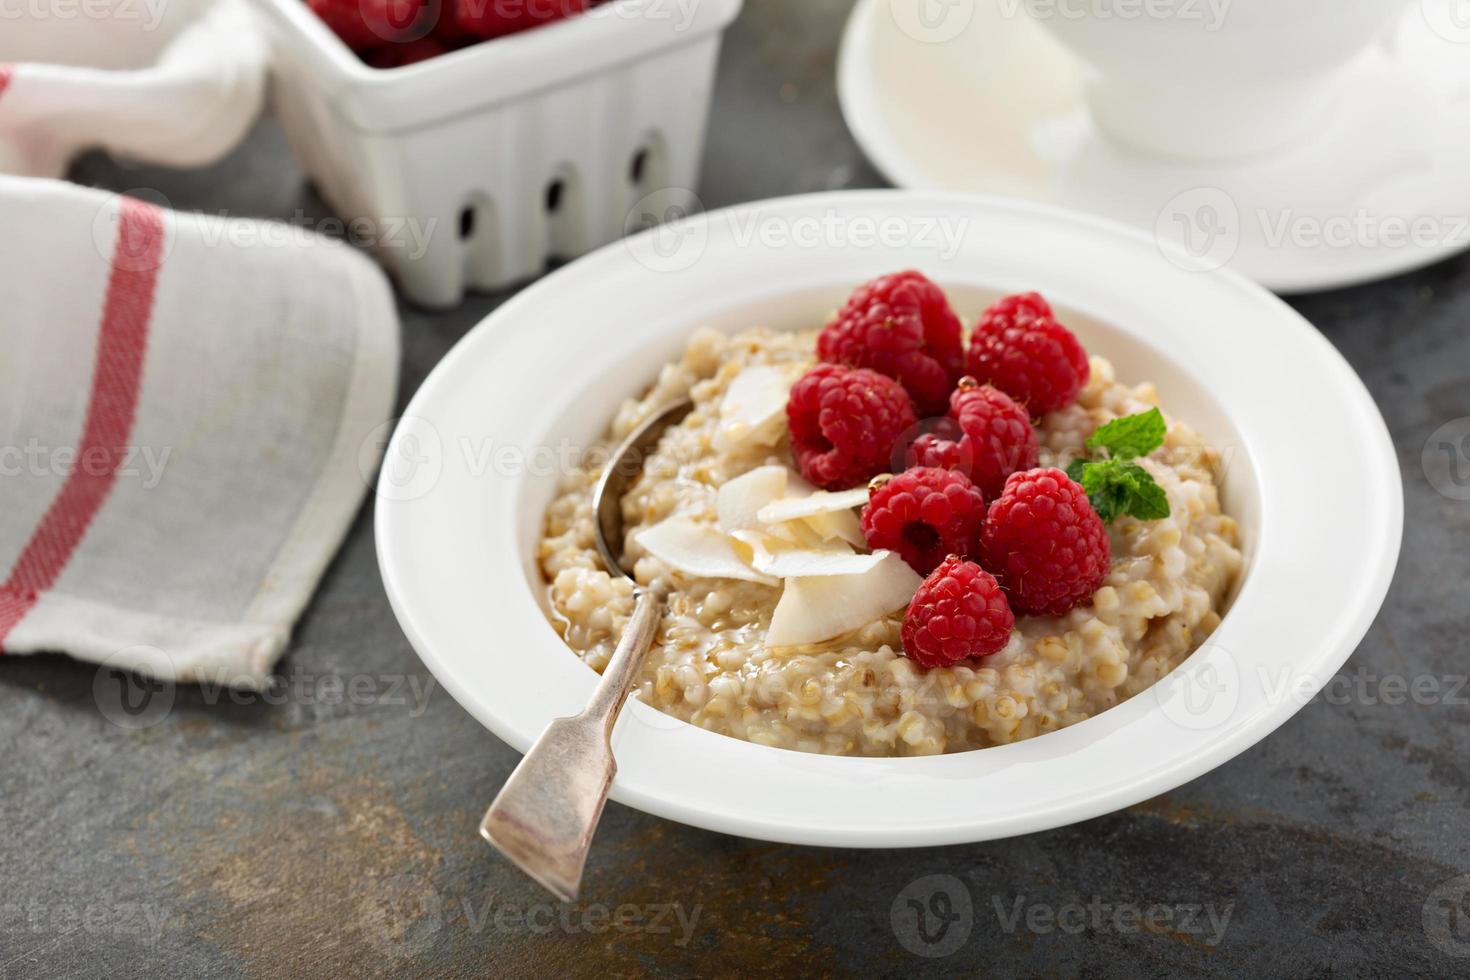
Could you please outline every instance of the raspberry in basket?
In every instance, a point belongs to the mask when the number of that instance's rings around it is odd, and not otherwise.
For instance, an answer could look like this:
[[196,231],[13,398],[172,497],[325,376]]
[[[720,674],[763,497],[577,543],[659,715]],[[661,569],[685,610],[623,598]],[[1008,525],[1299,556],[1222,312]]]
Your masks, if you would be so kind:
[[385,69],[400,67],[437,57],[450,49],[433,37],[424,37],[419,39],[388,45],[370,52],[366,57],[366,62],[376,68]]
[[465,32],[478,38],[487,39],[503,36],[567,18],[585,12],[591,5],[590,0],[442,0],[451,9],[456,26]]
[[410,40],[424,33],[420,22],[425,10],[425,0],[308,0],[308,7],[349,47],[359,53],[393,42]]
[[1085,490],[1057,468],[1023,470],[1010,476],[1000,497],[992,503],[981,531],[981,562],[994,574],[1009,595],[1012,607],[1019,612],[1057,616],[1090,599],[1109,573],[1111,562],[1110,542],[1106,528],[1088,500]]
[[965,377],[950,398],[950,413],[959,439],[946,438],[944,433],[925,433],[915,440],[909,456],[916,465],[954,469],[966,473],[974,485],[990,500],[1000,495],[1009,474],[1034,467],[1038,457],[1038,438],[1026,409],[996,387],[978,384],[973,378]]
[[894,550],[920,575],[929,574],[947,555],[978,556],[979,531],[985,517],[985,500],[980,491],[961,473],[949,469],[914,467],[892,478],[877,477],[868,504],[863,508],[861,526],[870,548]]
[[813,484],[829,490],[850,489],[888,468],[891,451],[901,435],[917,421],[909,397],[896,381],[874,371],[823,363],[807,373],[792,387],[787,404],[792,450],[802,475]]
[[966,659],[987,656],[1004,648],[1014,626],[1014,616],[996,579],[978,565],[950,555],[921,584],[906,611],[901,628],[901,638],[905,655],[924,668],[947,666]]
[[920,416],[944,414],[947,398],[962,370],[964,358],[960,322],[940,288],[916,270],[883,276],[858,288],[817,339],[817,354],[823,361],[873,369],[900,381],[909,393]]
[[1069,405],[1089,378],[1089,366],[1086,352],[1076,337],[1056,320],[1046,299],[1033,292],[1006,297],[985,310],[970,340],[966,361],[968,373],[983,383],[992,384],[1026,406],[1033,418]]

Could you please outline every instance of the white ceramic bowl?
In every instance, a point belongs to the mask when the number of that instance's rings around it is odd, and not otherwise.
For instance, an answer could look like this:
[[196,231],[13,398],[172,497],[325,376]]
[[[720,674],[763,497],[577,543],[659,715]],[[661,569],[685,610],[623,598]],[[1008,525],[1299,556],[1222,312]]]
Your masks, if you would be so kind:
[[712,213],[602,249],[523,291],[471,332],[430,375],[413,400],[388,449],[376,515],[379,556],[387,591],[408,638],[441,683],[484,725],[522,751],[553,717],[577,712],[591,693],[596,675],[565,648],[546,619],[534,552],[544,507],[556,489],[556,453],[597,439],[620,400],[644,387],[696,326],[817,326],[856,284],[879,273],[918,266],[944,285],[968,321],[996,293],[1039,288],[1090,348],[1114,360],[1120,379],[1156,381],[1166,409],[1192,422],[1228,455],[1224,504],[1244,528],[1248,565],[1229,612],[1211,640],[1155,688],[1078,725],[1017,744],[937,757],[878,759],[826,757],[764,747],[694,728],[633,700],[614,734],[619,767],[613,799],[682,822],[750,837],[824,845],[903,846],[972,841],[1040,830],[1105,813],[1173,788],[1236,755],[1281,724],[1341,666],[1364,634],[1386,593],[1399,550],[1403,511],[1398,466],[1381,417],[1352,369],[1310,325],[1272,295],[1234,275],[1186,273],[1161,256],[1150,239],[1119,226],[1038,206],[967,197],[901,192],[864,192],[789,198]]

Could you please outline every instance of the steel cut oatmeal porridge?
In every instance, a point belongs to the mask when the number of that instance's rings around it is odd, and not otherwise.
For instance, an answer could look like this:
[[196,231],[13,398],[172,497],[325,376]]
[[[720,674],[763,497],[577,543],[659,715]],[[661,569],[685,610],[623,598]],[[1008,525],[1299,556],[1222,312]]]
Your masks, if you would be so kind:
[[[996,652],[926,669],[904,654],[901,633],[907,600],[838,636],[777,647],[766,642],[783,591],[816,583],[752,572],[748,577],[702,577],[674,567],[645,547],[644,531],[691,522],[707,534],[722,524],[720,489],[753,470],[779,477],[782,466],[799,482],[785,421],[761,438],[733,438],[743,423],[737,404],[732,423],[731,388],[738,378],[797,377],[816,363],[817,332],[785,333],[751,329],[731,337],[707,329],[694,333],[680,359],[663,367],[650,392],[619,409],[606,439],[613,446],[661,406],[687,396],[694,402],[692,414],[665,434],[624,502],[627,566],[641,585],[667,587],[667,608],[658,639],[645,661],[638,690],[642,699],[666,713],[709,730],[767,745],[819,753],[882,756],[954,752],[1022,740],[1081,721],[1155,684],[1213,631],[1242,560],[1236,523],[1221,510],[1216,480],[1220,459],[1185,422],[1168,418],[1162,447],[1136,460],[1167,497],[1168,517],[1150,520],[1119,515],[1106,526],[1112,561],[1091,597],[1058,616],[1015,613],[1014,627]],[[597,671],[604,667],[632,608],[632,585],[603,571],[594,543],[592,494],[607,452],[587,453],[588,468],[573,469],[547,512],[538,557],[546,580],[553,623],[569,647]],[[1037,465],[1066,467],[1101,424],[1148,411],[1158,403],[1151,384],[1120,384],[1108,360],[1094,355],[1084,366],[1086,379],[1068,406],[1042,414],[1035,424]],[[861,538],[851,547],[837,540],[838,564],[863,562]]]

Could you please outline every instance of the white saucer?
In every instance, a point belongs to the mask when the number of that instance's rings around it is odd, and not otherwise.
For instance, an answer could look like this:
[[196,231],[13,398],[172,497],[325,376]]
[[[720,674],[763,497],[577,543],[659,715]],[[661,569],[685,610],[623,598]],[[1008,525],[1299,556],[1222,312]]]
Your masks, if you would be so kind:
[[925,0],[860,0],[847,27],[837,71],[842,110],[855,137],[875,165],[898,186],[1006,195],[1112,217],[1184,246],[1189,257],[1165,253],[1204,270],[1227,265],[1277,292],[1309,291],[1369,281],[1433,263],[1470,246],[1470,27],[1459,27],[1441,7],[1457,0],[1414,1],[1390,36],[1343,72],[1336,112],[1298,146],[1268,159],[1202,167],[1144,155],[1116,144],[1096,129],[1085,106],[1083,67],[1013,1],[957,0],[923,14]]

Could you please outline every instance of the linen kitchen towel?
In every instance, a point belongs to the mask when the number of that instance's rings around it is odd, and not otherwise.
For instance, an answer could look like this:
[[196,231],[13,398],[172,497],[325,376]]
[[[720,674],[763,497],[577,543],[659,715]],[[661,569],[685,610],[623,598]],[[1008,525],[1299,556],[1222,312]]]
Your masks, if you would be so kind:
[[171,680],[262,687],[369,485],[395,397],[399,328],[390,288],[379,268],[350,247],[280,225],[171,212],[148,203],[49,180],[0,175],[0,649],[11,655],[54,650]]

